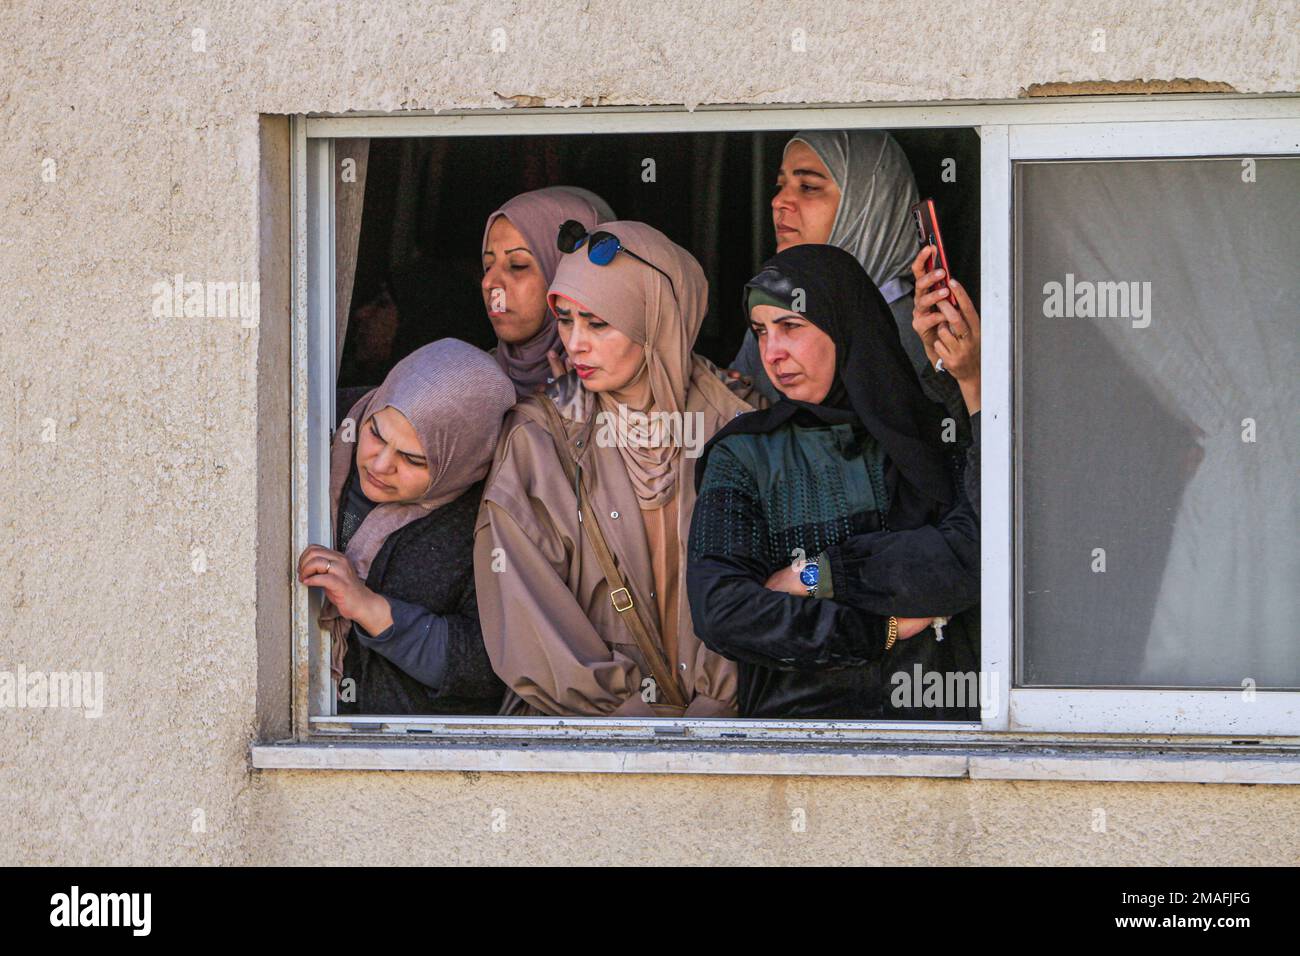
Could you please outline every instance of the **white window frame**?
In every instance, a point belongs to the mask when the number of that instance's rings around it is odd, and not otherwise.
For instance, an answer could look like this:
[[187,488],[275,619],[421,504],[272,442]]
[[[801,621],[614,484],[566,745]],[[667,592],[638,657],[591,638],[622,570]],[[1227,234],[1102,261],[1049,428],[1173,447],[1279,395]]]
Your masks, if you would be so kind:
[[[1300,732],[1300,692],[1257,690],[1250,699],[1240,690],[1142,689],[1137,688],[1093,689],[1013,688],[1008,711],[1011,728],[1041,731],[1077,731],[1099,733],[1143,733],[1277,735]],[[1091,124],[1086,127],[1059,124],[1017,125],[1010,128],[1008,154],[1011,166],[1020,161],[1047,160],[1095,161],[1287,155],[1300,158],[1300,118],[1274,118],[1222,122],[1200,121]]]
[[[983,322],[982,537],[982,670],[998,683],[993,715],[975,723],[564,718],[338,716],[332,713],[327,636],[315,623],[317,610],[305,587],[293,586],[293,719],[296,747],[254,746],[254,767],[277,767],[892,774],[952,776],[1300,782],[1300,694],[1257,693],[1267,700],[1258,720],[1244,719],[1218,693],[1126,690],[1060,691],[1011,688],[1015,618],[1012,400],[1011,161],[1049,150],[1063,158],[1158,154],[1175,146],[1197,154],[1299,152],[1300,98],[1215,96],[1093,97],[980,104],[796,107],[534,109],[402,115],[295,116],[291,118],[294,240],[292,525],[295,555],[310,542],[328,542],[327,436],[334,417],[334,139],[364,137],[760,131],[801,129],[974,127],[981,136],[981,311]],[[1231,756],[1236,745],[1250,747],[1251,758]],[[1185,759],[1172,769],[1161,760],[1180,753]]]

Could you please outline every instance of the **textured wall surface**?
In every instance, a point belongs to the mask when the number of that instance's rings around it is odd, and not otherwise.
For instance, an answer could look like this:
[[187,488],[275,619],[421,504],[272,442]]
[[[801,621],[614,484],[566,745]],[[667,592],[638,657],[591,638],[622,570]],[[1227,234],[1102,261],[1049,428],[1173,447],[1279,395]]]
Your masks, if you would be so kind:
[[[1244,93],[1300,90],[1300,23],[1291,0],[1253,3],[962,3],[911,18],[916,5],[899,3],[607,2],[132,3],[31,1],[0,4],[0,671],[102,671],[103,717],[87,720],[78,710],[0,709],[0,862],[393,862],[403,860],[728,860],[972,862],[1293,862],[1297,850],[1273,835],[1300,830],[1300,792],[1280,787],[980,783],[965,781],[250,772],[247,747],[259,728],[257,624],[282,577],[257,550],[287,518],[268,504],[267,476],[287,458],[259,440],[259,415],[283,407],[286,335],[237,318],[155,314],[158,281],[251,282],[277,255],[258,246],[283,230],[259,217],[259,164],[283,146],[259,137],[259,114],[597,104],[796,103],[1015,98],[1032,85],[1187,81]],[[284,695],[283,681],[262,675],[263,700]],[[791,833],[790,810],[806,809],[807,832]],[[1107,833],[1090,828],[1096,807],[1108,810]],[[283,645],[262,646],[263,668],[283,655]],[[793,31],[804,30],[806,53],[791,52]],[[283,321],[283,309],[267,307],[262,321]]]
[[567,862],[765,864],[1072,865],[1175,864],[1300,865],[1300,800],[1292,787],[784,777],[755,777],[369,773],[262,772],[255,783],[252,845],[258,862],[319,864],[480,863],[508,859],[527,864],[563,864]]

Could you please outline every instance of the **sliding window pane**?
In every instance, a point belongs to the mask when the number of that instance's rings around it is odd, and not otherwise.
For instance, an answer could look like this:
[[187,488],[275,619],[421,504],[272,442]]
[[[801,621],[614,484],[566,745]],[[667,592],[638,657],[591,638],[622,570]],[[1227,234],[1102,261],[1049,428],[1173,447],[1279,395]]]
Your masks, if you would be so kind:
[[1015,284],[1017,329],[1018,683],[1024,686],[1120,686],[1210,688],[1300,688],[1300,498],[1297,477],[1300,453],[1300,157],[1019,163],[1015,170]]

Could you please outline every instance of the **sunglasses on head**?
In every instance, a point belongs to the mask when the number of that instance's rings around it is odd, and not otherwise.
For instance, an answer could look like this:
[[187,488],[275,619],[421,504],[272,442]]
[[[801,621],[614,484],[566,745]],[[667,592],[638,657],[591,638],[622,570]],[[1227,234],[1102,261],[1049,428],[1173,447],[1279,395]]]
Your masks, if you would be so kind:
[[608,265],[619,252],[623,252],[634,259],[652,268],[667,280],[675,300],[677,299],[675,286],[670,276],[660,268],[624,246],[619,238],[610,232],[599,230],[589,233],[581,223],[575,220],[568,220],[560,227],[557,239],[557,246],[561,252],[568,254],[576,251],[586,244],[588,258],[594,265],[603,266]]

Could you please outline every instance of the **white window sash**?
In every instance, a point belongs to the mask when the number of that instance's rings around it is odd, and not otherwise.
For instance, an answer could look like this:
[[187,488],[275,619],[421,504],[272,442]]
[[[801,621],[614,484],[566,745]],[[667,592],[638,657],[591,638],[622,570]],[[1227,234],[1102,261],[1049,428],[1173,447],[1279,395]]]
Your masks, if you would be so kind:
[[[1146,734],[1211,734],[1255,737],[1293,735],[1300,732],[1300,692],[1272,691],[1118,688],[1028,688],[1011,686],[1007,729],[1015,731]],[[1097,123],[1083,127],[1060,124],[1012,125],[1009,129],[1009,161],[1032,160],[1092,161],[1283,155],[1300,155],[1300,102],[1292,100],[1289,117],[1205,121]],[[993,531],[985,513],[984,534]],[[987,543],[984,573],[989,573]],[[1004,255],[1012,254],[1009,241]],[[991,480],[986,468],[983,480]]]
[[[294,240],[294,299],[292,393],[293,406],[292,475],[291,486],[293,553],[295,559],[310,543],[330,545],[328,446],[334,419],[335,382],[334,257],[334,145],[331,139],[307,139],[305,122],[296,116],[291,124],[292,151],[291,164]],[[319,592],[294,583],[293,588],[293,725],[296,738],[305,740],[310,732],[309,716],[335,714],[330,672],[329,634],[317,625],[321,602]]]
[[1009,727],[1009,695],[1011,687],[1015,606],[1012,571],[1014,564],[1012,469],[1012,409],[1013,405],[1011,279],[1011,181],[1007,125],[981,127],[981,304],[981,432],[980,465],[981,601],[981,667],[994,701],[984,703],[983,729],[1002,732]]

